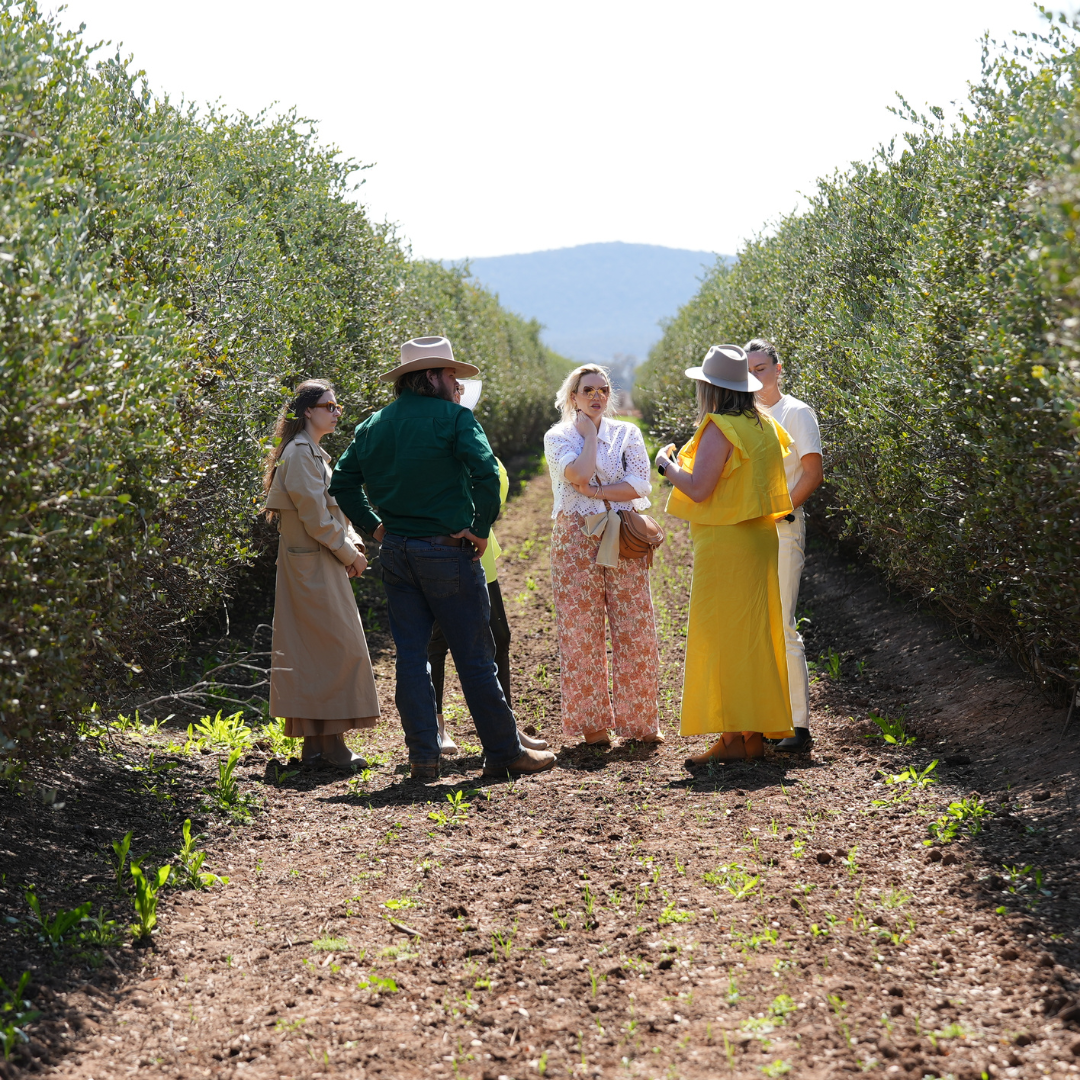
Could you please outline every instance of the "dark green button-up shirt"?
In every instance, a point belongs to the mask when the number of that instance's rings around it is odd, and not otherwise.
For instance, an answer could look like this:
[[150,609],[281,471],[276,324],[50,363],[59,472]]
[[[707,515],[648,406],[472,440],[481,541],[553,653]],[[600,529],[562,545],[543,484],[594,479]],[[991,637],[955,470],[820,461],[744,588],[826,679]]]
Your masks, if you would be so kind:
[[353,441],[337,463],[329,490],[353,524],[373,533],[381,522],[391,534],[409,537],[444,535],[470,528],[477,537],[486,538],[500,510],[500,486],[497,462],[484,432],[470,410],[447,400],[405,392],[389,405],[375,413],[356,428]]

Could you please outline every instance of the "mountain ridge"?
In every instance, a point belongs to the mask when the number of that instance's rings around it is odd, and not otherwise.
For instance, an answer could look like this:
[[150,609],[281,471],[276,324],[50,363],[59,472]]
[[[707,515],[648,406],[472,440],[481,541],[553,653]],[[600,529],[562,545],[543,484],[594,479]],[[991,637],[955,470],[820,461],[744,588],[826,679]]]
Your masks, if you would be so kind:
[[473,259],[443,260],[446,265],[465,266],[476,281],[499,295],[500,302],[523,317],[541,322],[543,344],[577,362],[598,362],[633,369],[661,336],[660,320],[671,316],[697,292],[702,276],[722,257],[711,252],[615,241]]

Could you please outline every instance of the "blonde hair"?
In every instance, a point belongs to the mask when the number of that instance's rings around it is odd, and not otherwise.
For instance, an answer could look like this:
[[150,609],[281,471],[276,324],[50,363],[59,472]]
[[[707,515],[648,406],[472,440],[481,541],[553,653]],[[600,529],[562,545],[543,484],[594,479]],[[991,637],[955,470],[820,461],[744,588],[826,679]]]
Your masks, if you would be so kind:
[[607,381],[610,391],[603,415],[611,417],[615,415],[614,391],[609,370],[601,365],[585,364],[576,368],[567,375],[556,394],[555,401],[556,408],[560,410],[563,421],[573,421],[576,410],[571,396],[577,391],[582,377],[587,374],[599,374],[604,376]]

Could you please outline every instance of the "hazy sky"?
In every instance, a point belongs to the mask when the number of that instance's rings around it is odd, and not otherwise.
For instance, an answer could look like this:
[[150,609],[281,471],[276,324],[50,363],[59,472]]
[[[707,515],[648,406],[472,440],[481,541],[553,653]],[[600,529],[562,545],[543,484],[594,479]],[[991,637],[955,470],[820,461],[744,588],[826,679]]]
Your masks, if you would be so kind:
[[87,36],[121,42],[157,92],[199,101],[217,100],[250,113],[276,102],[320,121],[322,136],[351,157],[372,165],[358,196],[376,218],[395,221],[418,257],[476,257],[614,240],[734,253],[741,241],[798,204],[798,191],[811,191],[815,178],[863,157],[902,128],[888,109],[899,90],[918,108],[962,99],[980,67],[980,36],[1042,25],[1029,0],[906,0],[902,5],[863,0],[778,0],[772,4],[713,0],[572,0],[456,0],[322,0],[318,3],[186,0],[182,5],[130,0],[68,0],[65,24],[87,23]]

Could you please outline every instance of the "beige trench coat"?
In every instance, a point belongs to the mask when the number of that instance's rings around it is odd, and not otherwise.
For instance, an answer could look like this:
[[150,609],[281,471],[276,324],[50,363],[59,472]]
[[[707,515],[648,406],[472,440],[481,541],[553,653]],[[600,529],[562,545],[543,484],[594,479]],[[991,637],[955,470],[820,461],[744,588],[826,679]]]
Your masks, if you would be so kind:
[[347,571],[364,546],[328,489],[331,476],[328,455],[302,431],[282,451],[266,501],[266,507],[280,513],[270,693],[270,715],[287,718],[285,735],[330,735],[358,727],[374,727],[380,709],[366,640]]

